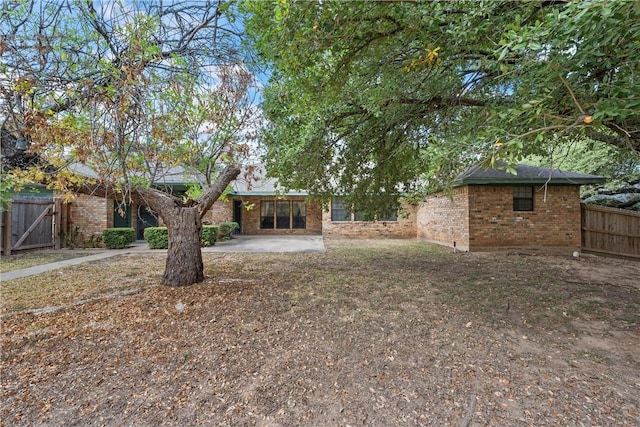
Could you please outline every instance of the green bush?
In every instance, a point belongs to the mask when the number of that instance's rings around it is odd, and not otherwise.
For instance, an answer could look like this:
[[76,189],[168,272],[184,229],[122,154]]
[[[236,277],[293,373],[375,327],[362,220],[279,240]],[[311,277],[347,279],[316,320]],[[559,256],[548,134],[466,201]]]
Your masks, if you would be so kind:
[[144,231],[144,238],[148,243],[151,249],[168,249],[168,231],[166,227],[147,227]]
[[135,242],[135,230],[132,228],[109,228],[104,230],[103,231],[102,236],[105,246],[110,249],[120,249],[125,248],[131,243]]
[[239,228],[239,224],[236,222],[224,222],[219,225],[218,237],[219,235],[220,240],[227,240],[231,238],[231,234],[237,229]]
[[218,227],[209,225],[203,225],[202,230],[201,242],[201,246],[204,247],[214,246],[217,240],[218,234]]

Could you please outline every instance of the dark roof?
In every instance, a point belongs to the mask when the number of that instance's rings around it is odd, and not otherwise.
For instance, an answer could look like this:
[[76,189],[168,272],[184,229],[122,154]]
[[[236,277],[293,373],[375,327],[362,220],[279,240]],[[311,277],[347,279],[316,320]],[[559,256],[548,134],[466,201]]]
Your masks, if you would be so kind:
[[454,180],[453,186],[474,185],[541,185],[545,184],[556,185],[578,185],[604,183],[606,178],[601,176],[570,172],[547,168],[531,166],[519,164],[515,167],[516,173],[515,175],[506,171],[506,165],[501,165],[497,168],[490,168],[480,165],[476,165],[467,169]]
[[[260,165],[255,165],[248,167],[243,167],[241,173],[231,184],[233,189],[231,194],[239,196],[305,196],[309,194],[306,191],[298,190],[283,191],[275,178],[267,178],[264,166]],[[155,186],[165,187],[169,187],[176,191],[186,191],[190,183],[203,182],[204,178],[201,173],[189,169],[181,166],[173,166],[163,170],[159,169],[156,172]],[[90,178],[98,178],[97,174],[93,169],[82,163],[73,163],[68,167],[71,171]]]
[[263,165],[255,165],[251,167],[251,172],[247,173],[246,167],[232,184],[233,188],[233,195],[244,196],[270,196],[274,195],[291,196],[305,196],[309,194],[305,191],[301,190],[292,190],[285,192],[279,185],[277,179],[266,177],[266,172]]

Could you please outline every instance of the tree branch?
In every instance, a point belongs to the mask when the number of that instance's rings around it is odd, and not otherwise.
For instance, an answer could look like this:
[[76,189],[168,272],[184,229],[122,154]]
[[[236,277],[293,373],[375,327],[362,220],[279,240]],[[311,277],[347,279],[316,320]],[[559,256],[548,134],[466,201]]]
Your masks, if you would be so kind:
[[404,104],[423,105],[438,109],[442,106],[448,107],[459,106],[466,106],[483,107],[487,105],[486,101],[477,100],[472,98],[462,97],[452,97],[450,98],[435,96],[428,99],[423,99],[403,97],[399,98],[400,103]]
[[241,172],[240,168],[236,165],[229,165],[219,174],[214,184],[207,189],[206,192],[195,202],[198,206],[201,219],[212,206],[215,201],[220,197],[227,187]]

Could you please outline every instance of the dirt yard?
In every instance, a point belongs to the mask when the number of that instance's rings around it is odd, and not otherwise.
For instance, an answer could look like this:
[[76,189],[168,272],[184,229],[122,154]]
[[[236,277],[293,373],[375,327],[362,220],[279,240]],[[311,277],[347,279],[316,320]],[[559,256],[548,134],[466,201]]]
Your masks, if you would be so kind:
[[1,425],[87,425],[372,426],[550,426],[640,426],[640,262],[583,255],[579,258],[539,251],[479,253],[458,253],[416,241],[365,241],[328,241],[326,254],[205,254],[206,281],[200,284],[176,289],[158,286],[164,263],[163,255],[123,256],[37,276],[2,283],[1,385],[0,420]]

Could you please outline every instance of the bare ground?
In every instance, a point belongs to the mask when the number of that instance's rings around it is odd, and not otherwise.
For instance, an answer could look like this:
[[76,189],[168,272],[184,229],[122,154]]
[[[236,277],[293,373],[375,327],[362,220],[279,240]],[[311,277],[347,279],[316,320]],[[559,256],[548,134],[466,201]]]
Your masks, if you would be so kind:
[[[327,254],[205,254],[206,281],[183,289],[157,286],[163,267],[163,256],[127,256],[76,266],[60,272],[2,283],[1,425],[244,425],[271,426],[442,425],[465,426],[485,425],[640,426],[640,262],[587,256],[575,259],[567,255],[538,251],[451,254],[447,250],[416,241],[329,241]],[[28,310],[56,305],[63,307],[42,313]],[[49,289],[44,293],[26,291],[37,287]],[[82,290],[71,296],[74,282]]]

